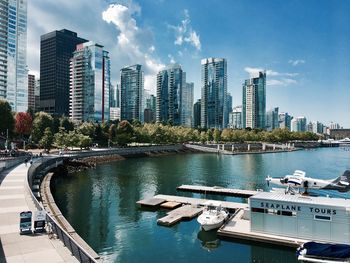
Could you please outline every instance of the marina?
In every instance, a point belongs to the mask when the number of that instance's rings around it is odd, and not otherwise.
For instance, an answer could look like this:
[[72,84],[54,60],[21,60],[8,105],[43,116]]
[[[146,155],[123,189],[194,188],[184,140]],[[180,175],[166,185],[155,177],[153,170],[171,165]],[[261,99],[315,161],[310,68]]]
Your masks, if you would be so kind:
[[[212,154],[199,154],[167,156],[154,158],[130,159],[121,162],[99,165],[93,170],[82,171],[69,178],[58,178],[60,182],[54,183],[54,198],[61,211],[77,232],[103,259],[109,262],[154,262],[163,257],[170,258],[169,262],[186,262],[232,261],[232,254],[237,262],[297,262],[295,248],[309,238],[283,236],[279,238],[275,233],[251,232],[248,214],[249,204],[245,198],[215,194],[178,191],[177,187],[182,185],[197,186],[217,186],[226,189],[243,189],[251,191],[258,189],[269,190],[266,183],[266,176],[277,177],[292,173],[296,169],[301,169],[312,177],[326,180],[343,174],[348,165],[349,153],[337,148],[324,148],[315,150],[262,155],[227,156]],[[202,231],[195,217],[191,220],[183,219],[168,227],[159,225],[157,221],[186,204],[204,207],[204,203],[209,200],[219,201],[232,207],[229,220],[217,231]],[[143,209],[136,201],[156,198],[164,200],[156,206]],[[332,200],[338,198],[342,199],[349,198],[349,193],[323,191],[323,196],[330,195]],[[175,207],[162,208],[168,202],[176,202]],[[260,191],[251,198],[261,195]]]
[[258,193],[259,191],[246,190],[238,189],[227,188],[215,186],[211,187],[209,186],[189,185],[182,185],[178,187],[177,188],[178,191],[189,192],[197,193],[210,194],[239,197],[247,198],[254,195]]

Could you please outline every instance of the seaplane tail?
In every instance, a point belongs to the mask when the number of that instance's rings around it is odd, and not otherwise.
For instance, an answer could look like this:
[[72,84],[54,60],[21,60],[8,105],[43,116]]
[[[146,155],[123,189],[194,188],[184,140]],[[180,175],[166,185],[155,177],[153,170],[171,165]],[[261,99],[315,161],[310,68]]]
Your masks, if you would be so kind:
[[342,175],[333,180],[331,180],[331,183],[322,189],[329,190],[337,190],[340,192],[346,192],[350,190],[350,170],[346,170]]

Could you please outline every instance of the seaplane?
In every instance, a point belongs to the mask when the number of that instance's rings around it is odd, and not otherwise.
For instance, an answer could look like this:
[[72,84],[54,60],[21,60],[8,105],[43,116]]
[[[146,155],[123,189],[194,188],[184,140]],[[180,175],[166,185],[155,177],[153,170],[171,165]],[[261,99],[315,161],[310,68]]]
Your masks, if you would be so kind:
[[293,174],[278,178],[267,176],[266,181],[269,187],[270,183],[275,185],[287,187],[285,192],[293,194],[297,192],[302,188],[304,188],[306,194],[308,189],[336,190],[340,192],[346,192],[350,190],[350,170],[346,170],[342,175],[334,179],[327,179],[329,180],[310,178],[312,177],[306,177],[306,172],[299,170],[295,170]]

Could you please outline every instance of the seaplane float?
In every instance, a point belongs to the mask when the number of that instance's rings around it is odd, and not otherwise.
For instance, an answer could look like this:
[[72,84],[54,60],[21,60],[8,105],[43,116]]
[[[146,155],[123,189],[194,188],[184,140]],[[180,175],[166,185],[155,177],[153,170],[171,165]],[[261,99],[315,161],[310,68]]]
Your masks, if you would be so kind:
[[271,184],[286,187],[285,193],[294,193],[298,192],[301,188],[305,189],[305,193],[309,189],[336,190],[340,192],[345,192],[349,191],[350,187],[350,170],[346,170],[342,175],[336,178],[326,180],[307,177],[305,172],[300,170],[295,170],[292,175],[287,175],[283,177],[273,177],[267,176],[266,181],[268,186]]

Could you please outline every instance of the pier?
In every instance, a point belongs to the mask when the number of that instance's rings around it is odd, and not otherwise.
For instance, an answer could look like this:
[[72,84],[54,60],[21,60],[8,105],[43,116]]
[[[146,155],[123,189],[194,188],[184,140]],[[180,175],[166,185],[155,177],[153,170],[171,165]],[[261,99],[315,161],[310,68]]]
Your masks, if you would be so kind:
[[167,216],[164,217],[157,220],[158,225],[170,226],[175,224],[183,219],[191,219],[202,213],[202,212],[204,208],[191,205],[184,205],[180,207],[167,213]]
[[244,209],[240,209],[236,211],[236,213],[222,226],[221,226],[217,233],[219,236],[228,238],[241,239],[251,241],[267,243],[282,246],[297,248],[304,243],[310,241],[308,240],[301,239],[290,237],[282,236],[271,234],[262,233],[251,231],[250,223],[250,219],[246,217]]
[[219,187],[218,186],[210,187],[206,186],[190,185],[182,185],[178,187],[177,188],[178,191],[189,192],[199,193],[210,194],[214,194],[228,196],[241,197],[248,198],[258,193],[259,193],[259,191],[247,190],[236,189]]

